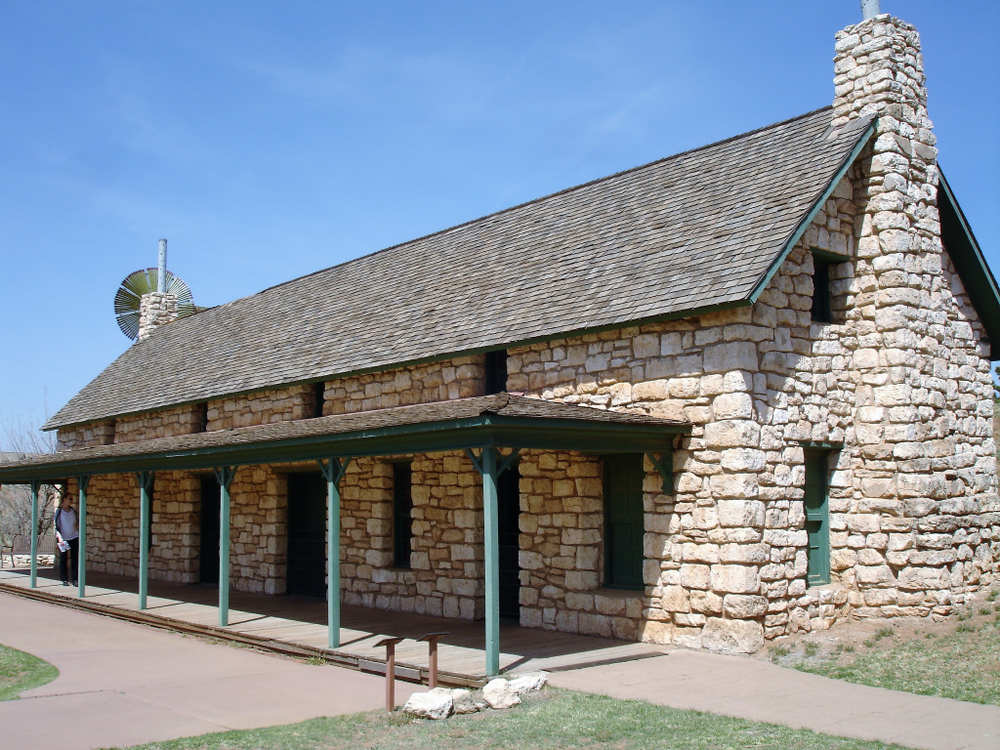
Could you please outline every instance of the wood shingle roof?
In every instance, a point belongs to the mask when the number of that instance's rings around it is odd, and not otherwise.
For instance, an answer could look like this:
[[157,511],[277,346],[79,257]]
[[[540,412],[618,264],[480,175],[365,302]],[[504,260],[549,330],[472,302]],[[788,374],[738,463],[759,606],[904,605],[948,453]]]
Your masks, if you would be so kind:
[[585,184],[306,276],[174,322],[129,348],[46,423],[48,429],[288,384],[380,369],[579,332],[677,316],[709,307],[744,302],[779,257],[785,245],[857,145],[865,129],[852,127],[830,132],[831,109],[825,109]]

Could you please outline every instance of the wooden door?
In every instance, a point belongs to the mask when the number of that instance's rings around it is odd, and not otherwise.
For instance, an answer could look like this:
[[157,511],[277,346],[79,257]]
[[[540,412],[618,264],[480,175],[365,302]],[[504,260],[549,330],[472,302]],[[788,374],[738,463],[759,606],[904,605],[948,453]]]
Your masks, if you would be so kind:
[[643,483],[644,476],[643,454],[624,454],[605,457],[604,462],[605,494],[605,583],[606,587],[638,590],[643,588],[642,567],[644,556],[643,544],[644,536]]
[[807,580],[810,585],[822,585],[830,582],[829,516],[828,505],[828,497],[829,451],[805,451],[805,522],[808,538]]
[[321,474],[292,474],[288,476],[287,569],[287,592],[315,596],[325,596],[326,592],[326,539],[326,483]]
[[200,566],[199,579],[201,583],[218,584],[219,578],[219,565],[221,488],[214,477],[203,477],[201,481],[200,504]]
[[516,462],[498,477],[498,545],[499,567],[499,608],[501,617],[519,619],[520,570],[519,565],[519,530],[520,498],[519,485],[520,477],[519,468]]

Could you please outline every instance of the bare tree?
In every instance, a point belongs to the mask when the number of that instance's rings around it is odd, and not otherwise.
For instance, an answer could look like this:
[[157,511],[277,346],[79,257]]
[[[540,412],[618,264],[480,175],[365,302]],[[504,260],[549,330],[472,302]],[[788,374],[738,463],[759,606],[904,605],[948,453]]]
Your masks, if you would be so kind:
[[[53,433],[42,433],[33,422],[0,417],[0,460],[13,460],[33,454],[55,452],[55,439]],[[0,545],[9,546],[16,535],[27,535],[31,533],[31,507],[32,501],[30,487],[23,485],[0,485]],[[38,531],[40,535],[50,533],[56,504],[60,501],[65,488],[60,485],[42,485],[39,492],[39,506]]]

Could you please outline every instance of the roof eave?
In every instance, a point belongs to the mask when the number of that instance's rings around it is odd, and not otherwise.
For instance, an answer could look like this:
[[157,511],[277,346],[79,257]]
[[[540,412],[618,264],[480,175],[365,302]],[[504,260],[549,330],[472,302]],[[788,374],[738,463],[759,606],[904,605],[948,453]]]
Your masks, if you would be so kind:
[[773,278],[834,191],[876,131],[877,118],[872,118],[863,131],[859,139],[827,185],[813,203],[810,209],[785,242],[777,257],[751,291],[747,298],[749,304],[755,303]]
[[943,243],[968,294],[990,341],[995,352],[1000,352],[1000,288],[987,263],[985,257],[959,204],[938,164],[940,178],[938,196],[938,208]]

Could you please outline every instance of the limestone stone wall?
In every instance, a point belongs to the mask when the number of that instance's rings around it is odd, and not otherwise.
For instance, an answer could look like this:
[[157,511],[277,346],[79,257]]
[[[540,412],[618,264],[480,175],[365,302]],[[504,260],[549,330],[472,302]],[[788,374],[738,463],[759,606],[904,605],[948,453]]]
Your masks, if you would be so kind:
[[390,460],[362,459],[351,463],[342,485],[342,584],[345,603],[378,608],[465,619],[480,619],[484,612],[483,526],[481,479],[466,455],[459,453],[415,455],[411,460],[413,509],[412,516],[413,537],[410,569],[393,568],[393,474]]
[[[231,586],[235,590],[280,594],[285,590],[287,490],[284,475],[263,467],[240,467],[231,486]],[[200,476],[187,472],[157,472],[154,478],[152,513],[152,545],[150,549],[150,579],[186,583],[198,582],[200,575]],[[93,475],[88,486],[87,545],[88,570],[137,577],[139,562],[139,489],[135,474]],[[71,480],[69,491],[77,496],[77,484]]]
[[[937,362],[906,370],[907,360],[882,364],[911,379],[939,377],[938,386],[952,395],[947,423],[931,421],[932,413],[902,404],[891,414],[900,428],[922,436],[944,428],[936,460],[865,464],[868,446],[883,445],[884,431],[875,440],[858,425],[871,387],[886,377],[867,380],[854,361],[871,355],[864,350],[874,330],[864,261],[856,256],[862,222],[857,200],[867,181],[859,168],[847,176],[754,306],[679,321],[607,332],[510,350],[509,387],[533,396],[595,407],[637,411],[689,421],[696,427],[675,453],[676,496],[659,496],[654,476],[649,477],[646,525],[646,587],[641,634],[647,640],[743,650],[759,647],[762,639],[801,629],[824,627],[852,610],[861,615],[945,613],[968,592],[995,574],[997,553],[990,519],[993,445],[981,416],[987,364],[975,361],[975,325],[963,318],[970,309],[941,297],[910,302],[938,306],[936,315],[954,321],[938,340],[951,342],[946,366]],[[823,589],[807,589],[804,514],[804,444],[843,444],[830,465],[830,513],[834,584]],[[818,325],[811,320],[813,248],[843,253],[852,260],[831,266],[834,323]],[[950,488],[948,502],[916,502],[916,490],[904,490],[913,500],[883,498],[887,487],[917,487],[924,481]],[[550,585],[549,596],[574,603],[547,607],[564,627],[573,627],[570,614],[555,614],[598,596],[597,589],[562,593]],[[902,570],[912,562],[933,569],[932,589]],[[544,607],[525,616],[545,627]],[[603,602],[606,611],[624,606]]]
[[[603,588],[604,557],[603,534],[604,520],[602,463],[599,458],[572,452],[524,451],[520,460],[520,529],[521,605],[520,622],[522,626],[637,640],[642,631],[642,615],[649,609],[645,593]],[[647,528],[664,528],[654,500],[657,491],[646,492]],[[647,465],[647,480],[652,467]]]
[[473,355],[419,365],[333,380],[326,384],[324,415],[348,413],[483,395],[485,391],[484,355]]
[[312,385],[301,385],[212,400],[207,403],[206,426],[207,430],[229,429],[301,419],[311,417],[314,412]]
[[203,413],[197,405],[185,405],[141,414],[122,417],[115,421],[114,443],[124,443],[163,437],[169,437],[194,433],[202,430],[204,419]]
[[57,432],[57,451],[63,451],[112,444],[115,439],[115,419],[61,428]]
[[[87,521],[87,570],[137,577],[139,564],[139,489],[135,474],[93,475],[88,486]],[[154,479],[152,510],[152,544],[150,548],[150,579],[189,583],[198,581],[198,534],[199,484],[191,474],[179,472],[159,472]],[[69,490],[74,498],[78,497],[78,488],[75,480],[70,480]]]
[[269,466],[247,466],[238,468],[230,487],[231,505],[230,564],[231,586],[237,590],[271,594],[284,594],[286,589],[287,551],[287,475]]

